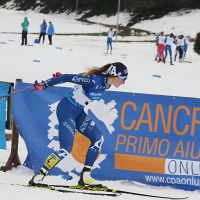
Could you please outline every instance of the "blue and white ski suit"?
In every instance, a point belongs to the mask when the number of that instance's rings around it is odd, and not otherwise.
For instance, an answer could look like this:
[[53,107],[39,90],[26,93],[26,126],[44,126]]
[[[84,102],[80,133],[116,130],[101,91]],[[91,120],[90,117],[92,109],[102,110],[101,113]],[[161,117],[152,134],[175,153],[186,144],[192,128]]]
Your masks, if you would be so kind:
[[110,47],[111,52],[112,50],[112,39],[114,36],[114,32],[111,30],[110,29],[107,33],[107,52],[109,49],[109,45]]
[[186,37],[184,41],[184,51],[183,58],[184,56],[185,58],[188,47],[189,44],[194,42],[194,39],[190,38],[191,37]]
[[169,51],[170,57],[170,61],[172,64],[172,50],[171,46],[174,42],[174,38],[172,36],[168,36],[165,40],[165,60],[167,56],[167,52]]
[[[58,84],[68,82],[74,83],[74,86],[59,103],[57,107],[57,116],[59,123],[59,134],[60,150],[55,152],[59,156],[60,160],[70,153],[72,149],[74,137],[76,130],[88,138],[91,142],[91,143],[86,156],[85,165],[92,167],[98,155],[104,140],[103,136],[99,129],[96,125],[84,111],[83,107],[93,100],[99,100],[105,90],[110,88],[111,85],[107,84],[108,75],[104,74],[92,75],[88,76],[84,76],[81,74],[65,74],[61,76],[51,80],[47,81],[48,86],[52,86]],[[65,154],[61,153],[64,149]]]

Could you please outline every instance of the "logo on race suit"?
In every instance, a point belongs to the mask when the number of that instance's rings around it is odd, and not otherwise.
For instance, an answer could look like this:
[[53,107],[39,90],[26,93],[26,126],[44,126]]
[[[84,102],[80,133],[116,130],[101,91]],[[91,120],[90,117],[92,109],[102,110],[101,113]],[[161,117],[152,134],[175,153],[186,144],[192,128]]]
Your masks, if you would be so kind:
[[90,149],[92,149],[94,151],[98,151],[99,152],[104,141],[104,137],[102,136],[100,140],[96,142],[95,142],[94,146],[91,146]]
[[90,78],[84,77],[82,77],[74,76],[72,80],[72,81],[77,83],[84,82],[90,83]]
[[92,92],[88,94],[91,96],[100,96],[98,97],[102,96],[102,93],[99,92],[99,93]]
[[60,158],[64,158],[69,154],[68,151],[67,151],[63,148],[58,149],[60,150],[56,150],[56,152]]
[[69,119],[71,123],[75,126],[76,126],[74,120],[71,118]]
[[60,161],[60,158],[54,153],[53,153],[47,157],[47,159],[44,164],[49,170],[54,166]]
[[85,131],[89,121],[90,121],[90,117],[86,116],[85,121],[84,119],[82,126],[81,124],[80,129],[83,133]]
[[67,123],[69,122],[64,122],[63,125],[64,126],[72,133],[73,136],[75,134],[74,129]]
[[92,121],[89,126],[88,129],[91,130],[92,130],[95,124],[95,123],[96,122]]

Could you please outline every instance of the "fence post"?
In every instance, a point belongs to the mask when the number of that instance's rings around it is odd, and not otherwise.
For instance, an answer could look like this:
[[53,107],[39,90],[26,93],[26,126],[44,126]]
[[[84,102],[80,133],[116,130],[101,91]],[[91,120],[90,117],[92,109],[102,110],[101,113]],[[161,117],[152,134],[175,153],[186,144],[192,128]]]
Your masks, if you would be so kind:
[[[21,164],[18,154],[18,150],[19,134],[14,120],[12,120],[12,137],[11,152],[7,162],[6,165],[1,167],[0,170],[4,171],[5,172],[12,169],[12,167],[16,167]],[[22,79],[16,79],[16,85],[18,82],[22,82]]]

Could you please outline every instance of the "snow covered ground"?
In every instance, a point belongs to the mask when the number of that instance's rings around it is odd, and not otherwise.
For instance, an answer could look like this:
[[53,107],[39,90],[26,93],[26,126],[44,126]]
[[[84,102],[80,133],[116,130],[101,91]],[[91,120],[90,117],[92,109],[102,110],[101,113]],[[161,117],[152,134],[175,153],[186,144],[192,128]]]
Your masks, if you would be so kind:
[[[21,46],[21,23],[26,15],[30,22],[30,27],[29,32],[35,33],[39,33],[39,26],[44,18],[53,23],[57,33],[97,33],[107,31],[107,28],[102,25],[91,25],[78,22],[73,19],[67,19],[63,15],[59,16],[39,14],[32,11],[23,12],[0,9],[0,79],[1,81],[14,82],[16,78],[21,78],[25,82],[31,83],[36,80],[40,80],[47,79],[53,73],[57,71],[65,73],[78,73],[84,71],[85,67],[99,66],[118,61],[122,62],[129,68],[129,76],[125,85],[121,86],[118,90],[126,92],[130,92],[178,96],[193,97],[200,98],[200,92],[199,88],[200,82],[199,76],[200,70],[200,57],[193,52],[193,47],[190,45],[185,59],[193,63],[181,63],[175,62],[174,66],[169,65],[169,56],[166,64],[154,62],[155,56],[156,48],[154,43],[140,42],[133,42],[129,43],[123,42],[113,43],[113,55],[105,55],[106,47],[106,37],[100,36],[53,36],[53,45],[48,45],[48,39],[45,40],[45,44],[34,44],[34,40],[39,35],[33,34],[28,34],[28,46]],[[29,188],[25,188],[18,186],[10,186],[10,183],[26,184],[33,175],[33,171],[23,166],[20,166],[5,173],[0,170],[0,183],[5,183],[0,185],[0,200],[11,200],[15,199],[26,200],[43,200],[45,199],[52,200],[56,198],[60,200],[81,198],[84,200],[93,200],[95,196],[75,194],[64,194],[45,190]],[[164,31],[166,34],[172,32],[168,27],[174,27],[175,20],[177,20],[175,32],[177,34],[182,33],[194,36],[199,32],[196,25],[192,25],[196,18],[199,18],[199,9],[187,14],[187,19],[182,23],[178,22],[183,20],[182,16],[177,16],[165,17],[158,20],[160,25],[152,26],[153,21],[145,21],[134,26],[146,30],[150,30],[155,32]],[[165,196],[182,197],[187,196],[192,200],[198,200],[200,195],[198,191],[193,192],[175,189],[168,187],[155,187],[125,180],[123,181],[102,181],[103,184],[116,189],[122,189],[130,191]],[[78,177],[74,175],[74,179],[70,181],[66,181],[60,177],[47,177],[46,180],[54,184],[77,184]],[[0,166],[4,166],[10,154],[11,142],[7,141],[7,150],[0,150]],[[22,164],[26,157],[26,146],[20,137],[19,150],[19,156]],[[119,199],[128,199],[146,200],[148,197],[134,197],[130,195],[124,195],[116,198]],[[144,40],[149,37],[131,37],[118,38],[121,40],[129,40],[133,41]],[[93,21],[98,22],[101,17],[93,18]],[[17,34],[5,34],[5,32],[14,32]],[[116,18],[113,18],[112,24],[115,24]],[[161,78],[152,77],[159,74]],[[95,199],[103,199],[99,195]],[[153,40],[155,39],[152,35],[149,39]],[[102,197],[105,199],[111,199],[111,197]],[[40,60],[40,62],[33,62],[33,60]],[[113,92],[118,89],[112,88]],[[175,45],[172,50],[174,54]],[[103,19],[106,25],[106,18]],[[65,85],[70,87],[70,84]],[[60,49],[55,48],[60,47]]]

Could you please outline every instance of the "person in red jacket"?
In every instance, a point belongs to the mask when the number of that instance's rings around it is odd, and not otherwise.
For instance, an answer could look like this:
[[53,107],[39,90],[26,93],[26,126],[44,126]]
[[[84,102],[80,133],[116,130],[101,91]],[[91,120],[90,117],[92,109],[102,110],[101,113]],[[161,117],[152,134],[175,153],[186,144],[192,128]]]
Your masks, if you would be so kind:
[[162,61],[165,62],[164,54],[165,44],[165,38],[163,30],[161,33],[160,31],[160,34],[158,38],[158,45],[159,43],[158,48],[158,53],[159,57],[158,62]]

